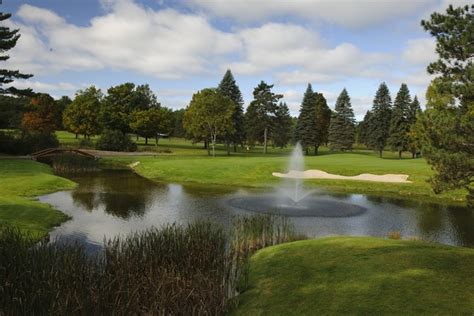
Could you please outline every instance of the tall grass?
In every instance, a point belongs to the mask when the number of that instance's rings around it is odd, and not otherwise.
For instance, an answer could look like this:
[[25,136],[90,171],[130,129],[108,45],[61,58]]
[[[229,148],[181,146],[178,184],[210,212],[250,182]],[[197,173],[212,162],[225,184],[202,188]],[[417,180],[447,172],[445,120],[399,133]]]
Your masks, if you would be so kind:
[[205,314],[222,315],[231,310],[237,302],[238,284],[246,275],[246,263],[249,255],[260,248],[297,238],[287,220],[266,216],[259,216],[251,218],[236,218],[231,233],[213,223],[199,222],[185,226],[171,225],[105,241],[103,250],[95,255],[87,255],[84,247],[79,244],[35,242],[34,237],[22,235],[16,228],[0,228],[0,315],[50,314],[127,315],[133,314],[184,315]]
[[61,174],[70,173],[78,173],[96,171],[100,171],[99,165],[99,161],[91,158],[73,154],[61,154],[63,155],[58,155],[50,159],[50,163],[55,173]]

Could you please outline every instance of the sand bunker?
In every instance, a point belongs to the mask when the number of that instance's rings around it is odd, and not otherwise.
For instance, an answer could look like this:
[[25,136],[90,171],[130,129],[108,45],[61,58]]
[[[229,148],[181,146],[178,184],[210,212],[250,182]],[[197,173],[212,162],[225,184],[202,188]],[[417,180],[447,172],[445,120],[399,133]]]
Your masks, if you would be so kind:
[[410,176],[402,174],[386,174],[382,175],[366,174],[362,174],[355,176],[346,176],[331,174],[320,170],[316,170],[296,171],[292,170],[285,174],[276,172],[272,173],[273,176],[285,178],[313,179],[340,179],[347,180],[370,181],[378,182],[397,183],[412,183],[406,179]]

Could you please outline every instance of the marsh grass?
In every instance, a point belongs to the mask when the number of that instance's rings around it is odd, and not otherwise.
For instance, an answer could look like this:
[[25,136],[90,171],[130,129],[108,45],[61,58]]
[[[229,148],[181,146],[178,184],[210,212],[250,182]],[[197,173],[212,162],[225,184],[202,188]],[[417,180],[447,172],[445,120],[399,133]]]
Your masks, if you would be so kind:
[[198,222],[185,226],[171,225],[105,241],[102,252],[89,256],[83,246],[59,241],[48,243],[43,241],[37,244],[31,236],[23,234],[17,229],[7,227],[0,230],[0,315],[35,315],[39,314],[58,315],[73,314],[102,315],[131,315],[142,314],[165,315],[223,315],[236,306],[239,282],[246,274],[247,261],[250,255],[260,248],[296,239],[288,220],[267,216],[258,216],[249,218],[236,218],[231,233],[210,222]]
[[59,174],[91,172],[96,171],[100,171],[99,165],[99,161],[91,158],[72,154],[64,154],[56,156],[49,161],[55,173]]

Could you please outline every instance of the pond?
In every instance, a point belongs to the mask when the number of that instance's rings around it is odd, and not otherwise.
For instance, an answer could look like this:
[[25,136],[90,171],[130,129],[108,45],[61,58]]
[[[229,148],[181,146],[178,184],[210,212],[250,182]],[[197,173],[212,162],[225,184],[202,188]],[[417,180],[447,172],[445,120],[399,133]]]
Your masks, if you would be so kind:
[[[246,197],[251,198],[269,193],[258,190],[210,187],[157,183],[141,177],[130,171],[121,171],[105,171],[67,177],[79,184],[75,190],[58,192],[39,197],[40,201],[47,203],[69,215],[73,218],[53,230],[50,235],[54,238],[77,241],[84,244],[90,250],[99,249],[105,237],[109,238],[171,223],[183,224],[199,220],[210,220],[229,228],[234,216],[256,214],[236,207],[232,201]],[[392,231],[399,231],[404,238],[414,237],[450,245],[474,247],[474,212],[464,207],[448,206],[430,203],[355,194],[331,194],[317,192],[312,194],[311,200],[335,201],[357,206],[366,210],[352,216],[333,217],[289,216],[297,231],[311,237],[338,235],[365,236],[377,236],[384,237]]]

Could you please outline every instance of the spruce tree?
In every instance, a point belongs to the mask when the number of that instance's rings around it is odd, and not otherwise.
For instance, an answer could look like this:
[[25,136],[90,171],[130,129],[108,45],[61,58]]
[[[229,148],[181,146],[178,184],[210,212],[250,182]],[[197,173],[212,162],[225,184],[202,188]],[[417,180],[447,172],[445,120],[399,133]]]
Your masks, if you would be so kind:
[[312,88],[311,84],[308,84],[306,91],[303,97],[302,103],[300,107],[300,111],[298,119],[297,132],[297,140],[300,141],[302,147],[304,151],[308,154],[309,148],[314,146],[317,137],[316,132],[317,132],[316,121],[316,96]]
[[318,148],[323,144],[327,144],[328,140],[328,134],[331,116],[332,112],[328,106],[325,98],[322,93],[316,93],[316,101],[315,99],[316,107],[316,140],[314,145],[315,153],[316,155],[318,152]]
[[367,127],[368,129],[367,142],[369,147],[379,151],[379,155],[381,158],[389,136],[392,107],[390,93],[387,85],[383,82],[378,89],[375,96],[371,112],[372,114]]
[[357,141],[359,144],[363,144],[370,148],[369,138],[370,136],[370,131],[371,121],[372,115],[373,115],[371,111],[367,111],[362,121],[358,124],[357,129],[358,138]]
[[293,122],[289,112],[289,109],[286,103],[282,102],[281,101],[276,111],[274,127],[272,133],[273,144],[278,147],[283,148],[287,145],[291,138],[292,126]]
[[336,101],[335,112],[333,112],[330,123],[328,139],[331,150],[350,150],[355,140],[355,123],[354,114],[351,105],[350,98],[345,88],[344,88]]
[[417,96],[415,96],[412,103],[410,103],[408,114],[408,121],[410,125],[409,136],[408,146],[408,150],[412,153],[412,158],[416,158],[416,154],[420,151],[420,146],[416,131],[416,125],[417,117],[422,111]]
[[408,118],[410,105],[412,102],[409,91],[407,85],[403,83],[400,88],[395,99],[390,123],[389,136],[387,143],[393,150],[398,151],[399,157],[401,159],[402,152],[407,150],[408,148],[410,125]]
[[[20,70],[14,70],[0,69],[0,94],[27,95],[31,95],[33,90],[29,89],[20,90],[13,87],[4,88],[3,85],[12,83],[16,79],[28,79],[34,75],[28,74],[23,74],[18,71]],[[19,29],[10,30],[10,28],[5,26],[0,26],[0,54],[2,54],[13,48],[17,43],[18,39],[20,38]],[[0,13],[0,21],[4,21],[10,18],[12,14]],[[0,55],[0,61],[5,61],[11,58],[7,55]]]
[[235,109],[232,120],[233,121],[234,131],[231,135],[226,135],[227,141],[234,143],[234,153],[236,150],[238,144],[242,145],[245,140],[245,125],[244,121],[243,100],[241,92],[229,68],[225,74],[218,87],[218,90],[225,96],[229,97],[233,101],[235,105]]
[[267,147],[271,129],[274,123],[274,119],[278,107],[277,102],[284,96],[280,94],[276,94],[271,91],[274,85],[269,85],[262,80],[253,92],[254,99],[247,108],[246,119],[247,136],[250,143],[260,140],[263,140],[264,149],[264,153],[267,153]]

